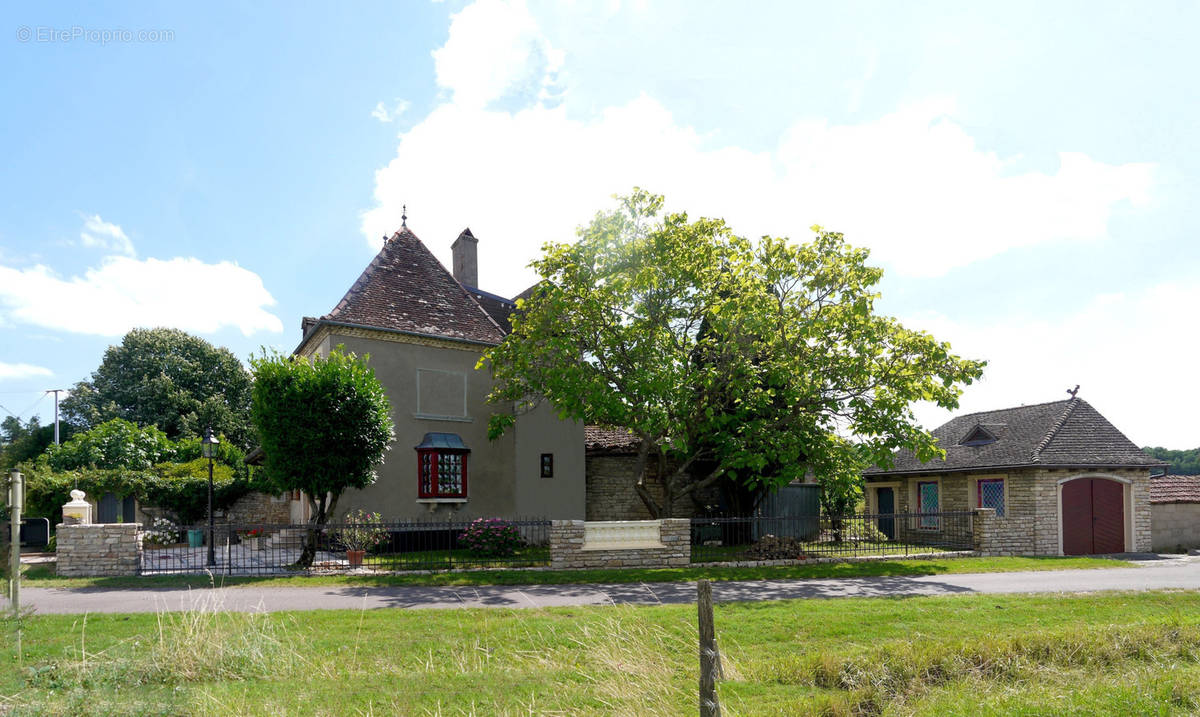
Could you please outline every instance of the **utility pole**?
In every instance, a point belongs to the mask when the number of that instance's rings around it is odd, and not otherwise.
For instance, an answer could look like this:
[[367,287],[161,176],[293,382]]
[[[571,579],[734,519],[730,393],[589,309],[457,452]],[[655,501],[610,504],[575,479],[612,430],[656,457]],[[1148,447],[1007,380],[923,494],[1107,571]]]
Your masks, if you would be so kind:
[[59,446],[60,442],[59,421],[59,393],[65,391],[61,389],[46,390],[46,393],[54,393],[54,444]]
[[10,473],[9,490],[9,506],[11,518],[11,552],[10,556],[11,566],[10,602],[15,614],[19,614],[20,604],[19,592],[20,588],[20,517],[23,505],[23,495],[22,474],[14,468]]

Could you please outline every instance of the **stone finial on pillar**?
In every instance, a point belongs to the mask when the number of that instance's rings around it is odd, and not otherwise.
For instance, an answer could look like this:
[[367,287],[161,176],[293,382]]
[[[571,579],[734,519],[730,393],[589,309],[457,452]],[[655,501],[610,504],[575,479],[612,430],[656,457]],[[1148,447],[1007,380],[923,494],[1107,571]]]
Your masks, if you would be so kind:
[[91,523],[91,512],[92,506],[85,499],[85,495],[84,491],[76,489],[69,492],[72,500],[62,506],[63,520],[63,525],[85,525]]

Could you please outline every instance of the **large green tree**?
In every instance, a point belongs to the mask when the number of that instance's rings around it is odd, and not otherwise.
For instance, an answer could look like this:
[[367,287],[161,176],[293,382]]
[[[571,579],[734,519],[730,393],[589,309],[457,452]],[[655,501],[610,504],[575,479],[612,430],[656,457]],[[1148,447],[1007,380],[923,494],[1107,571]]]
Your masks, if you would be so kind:
[[[38,416],[33,416],[23,424],[17,417],[7,416],[0,424],[0,473],[6,474],[18,464],[35,458],[53,444],[54,432],[54,423],[42,426]],[[74,432],[69,424],[61,424],[60,440],[66,441]]]
[[256,441],[250,420],[251,376],[234,354],[203,339],[173,328],[133,329],[118,344],[107,349],[101,364],[87,381],[78,382],[61,404],[65,421],[85,430],[114,418],[157,427],[173,439],[200,435],[208,425],[245,451]]
[[949,345],[873,310],[882,270],[867,265],[868,251],[848,245],[840,234],[816,228],[814,240],[800,244],[772,236],[753,241],[734,235],[723,221],[662,212],[663,198],[636,189],[615,211],[600,214],[580,231],[577,243],[550,243],[533,265],[543,280],[514,316],[512,333],[480,361],[494,373],[493,402],[507,408],[492,416],[489,432],[496,437],[513,424],[516,416],[546,399],[565,417],[627,428],[641,439],[637,471],[644,478],[649,457],[659,451],[675,457],[677,468],[665,479],[666,499],[660,502],[640,481],[635,489],[653,516],[669,515],[673,502],[693,496],[727,474],[751,484],[781,485],[812,470],[830,495],[852,495],[863,465],[888,462],[894,450],[906,446],[925,459],[940,453],[931,435],[917,425],[910,407],[919,400],[954,409],[963,386],[980,377],[984,363],[952,355]]
[[1185,450],[1174,450],[1161,447],[1146,447],[1142,449],[1150,456],[1166,461],[1170,464],[1168,472],[1177,475],[1195,475],[1200,474],[1200,448]]
[[[346,488],[363,488],[376,481],[375,471],[394,435],[387,394],[364,358],[360,359],[338,347],[326,357],[296,357],[272,353],[251,359],[255,374],[252,413],[264,453],[264,478],[278,492],[302,490],[313,508],[314,524],[321,525],[334,515],[336,504]],[[310,565],[315,553],[315,532],[311,532],[299,564]]]

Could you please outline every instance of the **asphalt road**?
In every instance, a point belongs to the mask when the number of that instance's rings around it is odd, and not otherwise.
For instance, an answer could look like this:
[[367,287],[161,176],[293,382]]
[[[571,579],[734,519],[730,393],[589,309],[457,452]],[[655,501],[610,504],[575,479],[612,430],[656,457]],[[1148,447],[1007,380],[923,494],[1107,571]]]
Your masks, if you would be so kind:
[[[570,585],[450,587],[256,587],[252,585],[213,589],[187,589],[23,588],[22,603],[43,614],[169,611],[199,609],[242,611],[282,611],[332,609],[444,609],[469,607],[528,608],[587,605],[692,603],[695,599],[695,583],[634,583],[610,585],[594,584]],[[1110,569],[968,574],[940,576],[714,582],[714,598],[720,602],[753,601],[804,598],[883,597],[983,593],[1036,593],[1200,589],[1200,557],[1178,557],[1142,562],[1135,567]]]

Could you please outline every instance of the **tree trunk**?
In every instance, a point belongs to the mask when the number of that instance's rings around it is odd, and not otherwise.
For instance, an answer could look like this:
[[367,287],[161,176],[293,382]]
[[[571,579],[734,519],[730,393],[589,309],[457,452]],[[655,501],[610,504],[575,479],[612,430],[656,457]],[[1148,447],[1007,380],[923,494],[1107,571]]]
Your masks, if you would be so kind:
[[312,508],[314,519],[308,530],[301,555],[294,565],[301,568],[310,568],[315,560],[319,532],[333,513],[340,495],[326,494],[319,499],[309,496],[310,507]]
[[663,508],[652,496],[647,486],[647,475],[649,464],[649,455],[651,448],[650,442],[644,435],[639,446],[635,472],[637,479],[634,485],[634,490],[647,509],[652,519],[660,519],[663,514]]

